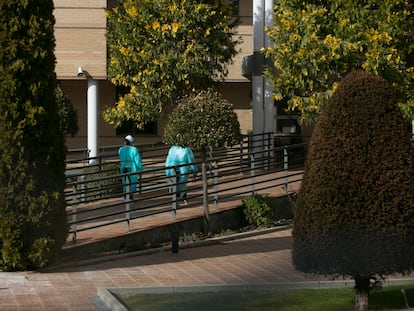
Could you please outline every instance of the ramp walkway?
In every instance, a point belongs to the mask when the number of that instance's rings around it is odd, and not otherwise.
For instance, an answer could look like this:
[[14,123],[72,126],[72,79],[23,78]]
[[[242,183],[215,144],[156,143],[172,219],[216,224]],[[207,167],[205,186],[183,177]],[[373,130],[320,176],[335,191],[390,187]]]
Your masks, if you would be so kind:
[[[253,193],[275,197],[284,196],[295,192],[300,188],[301,170],[295,178],[290,180],[288,188],[281,182],[281,177],[285,173],[278,171],[269,176],[255,176],[255,187],[262,190],[255,190],[251,184],[250,177],[241,175],[230,184],[226,184],[217,200],[210,194],[209,199],[208,210],[203,206],[202,187],[195,185],[201,181],[192,181],[188,183],[188,204],[179,201],[175,209],[169,204],[171,199],[162,192],[158,195],[153,193],[134,194],[134,201],[123,202],[120,197],[86,204],[81,204],[77,206],[78,219],[76,241],[73,240],[73,235],[69,235],[67,242],[63,249],[63,255],[78,251],[76,249],[97,248],[109,241],[116,239],[128,238],[159,228],[164,228],[179,223],[192,220],[198,220],[202,222],[207,212],[210,216],[241,207],[243,198]],[[103,211],[101,207],[105,207],[105,214],[113,215],[102,219],[93,219]],[[85,224],[82,223],[81,217],[85,217]],[[85,210],[85,216],[81,213]]]

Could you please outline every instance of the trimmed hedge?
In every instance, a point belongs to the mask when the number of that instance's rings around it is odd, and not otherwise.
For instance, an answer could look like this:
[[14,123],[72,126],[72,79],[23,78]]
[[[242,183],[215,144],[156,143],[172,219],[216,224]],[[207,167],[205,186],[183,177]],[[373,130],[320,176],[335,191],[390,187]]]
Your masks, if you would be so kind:
[[56,83],[54,50],[55,46],[54,33],[53,0],[16,1],[2,1],[0,7],[0,184],[0,270],[16,270],[37,269],[45,266],[55,258],[66,241],[68,230],[64,198],[65,178],[65,153],[64,138],[59,126],[59,119],[55,95]]
[[173,110],[170,116],[164,132],[163,141],[167,144],[184,146],[194,148],[202,148],[210,146],[216,148],[230,146],[240,143],[241,138],[240,131],[240,127],[237,116],[232,105],[217,92],[210,89],[211,90],[201,91],[197,94],[183,97],[179,102],[177,107]]
[[354,71],[343,79],[322,113],[315,127],[309,148],[302,185],[299,192],[294,213],[293,242],[293,264],[299,270],[309,273],[369,276],[408,272],[414,265],[414,151],[411,145],[406,124],[390,88],[382,78],[359,71]]

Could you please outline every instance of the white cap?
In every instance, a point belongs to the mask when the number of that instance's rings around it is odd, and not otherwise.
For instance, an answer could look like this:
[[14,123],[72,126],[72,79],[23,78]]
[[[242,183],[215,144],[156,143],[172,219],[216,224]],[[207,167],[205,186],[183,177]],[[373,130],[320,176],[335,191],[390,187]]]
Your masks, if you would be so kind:
[[128,134],[125,138],[125,140],[130,141],[128,142],[133,143],[134,141],[134,140],[133,136],[129,135]]

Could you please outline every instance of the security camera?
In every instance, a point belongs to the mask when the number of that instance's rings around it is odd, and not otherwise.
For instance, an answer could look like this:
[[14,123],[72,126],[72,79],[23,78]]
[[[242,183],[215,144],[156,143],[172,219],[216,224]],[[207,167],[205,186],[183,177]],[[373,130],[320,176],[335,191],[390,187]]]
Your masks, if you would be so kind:
[[78,67],[77,76],[79,77],[83,77],[84,76],[84,72],[82,68],[83,67]]

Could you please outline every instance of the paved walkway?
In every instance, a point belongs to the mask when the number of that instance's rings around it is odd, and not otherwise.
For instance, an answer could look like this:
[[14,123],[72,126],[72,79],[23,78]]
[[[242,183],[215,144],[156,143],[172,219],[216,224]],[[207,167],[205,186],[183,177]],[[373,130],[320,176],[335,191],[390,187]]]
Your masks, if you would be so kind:
[[62,310],[81,311],[87,311],[98,310],[96,303],[97,289],[101,287],[138,287],[180,285],[192,285],[263,284],[320,281],[327,280],[321,277],[309,276],[294,270],[291,260],[291,229],[285,229],[277,231],[267,231],[257,235],[229,240],[197,247],[180,248],[179,254],[172,254],[170,250],[160,250],[149,253],[134,253],[112,257],[110,261],[100,262],[92,262],[75,267],[61,268],[44,272],[0,273],[0,310],[5,311],[38,311],[42,310],[58,311]]
[[92,299],[97,296],[97,287],[163,286],[168,285],[193,285],[291,282],[316,280],[304,274],[297,272],[293,269],[290,256],[291,240],[290,230],[287,229],[200,247],[182,248],[175,256],[169,251],[141,254],[137,253],[126,256],[113,257],[111,261],[101,262],[94,262],[76,267],[62,268],[46,272],[36,272],[0,273],[0,310],[7,311],[28,310],[26,311],[44,310],[57,311],[61,310],[86,311],[98,310]]

